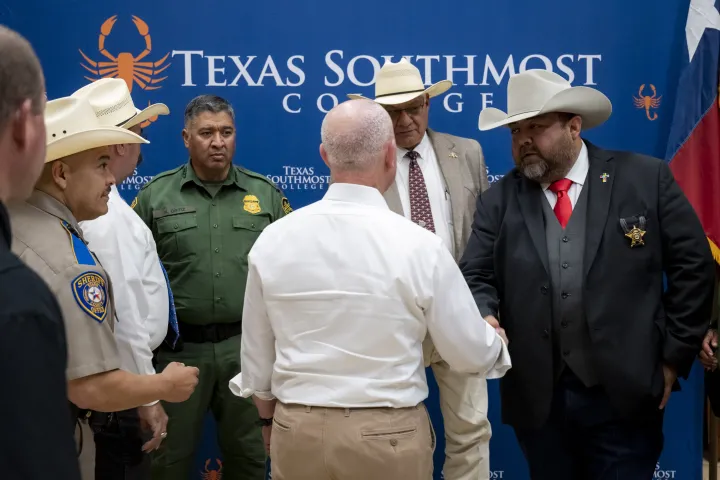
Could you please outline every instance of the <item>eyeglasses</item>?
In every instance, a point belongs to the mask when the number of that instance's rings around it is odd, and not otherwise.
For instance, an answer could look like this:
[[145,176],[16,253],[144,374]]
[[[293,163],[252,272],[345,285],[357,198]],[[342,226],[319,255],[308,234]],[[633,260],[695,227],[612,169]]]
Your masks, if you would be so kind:
[[386,110],[390,116],[393,121],[397,120],[402,112],[404,112],[411,117],[419,115],[427,104],[427,100],[424,100],[422,104],[413,106],[407,107],[403,109],[392,109],[386,108]]

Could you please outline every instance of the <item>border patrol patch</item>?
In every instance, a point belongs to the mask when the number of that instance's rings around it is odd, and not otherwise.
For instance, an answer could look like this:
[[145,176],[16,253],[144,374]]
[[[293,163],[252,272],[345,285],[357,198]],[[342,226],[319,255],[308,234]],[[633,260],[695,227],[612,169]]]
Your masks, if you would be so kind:
[[257,214],[261,212],[261,209],[258,198],[254,195],[246,195],[243,200],[244,206],[244,210],[252,214]]
[[134,209],[136,206],[138,202],[137,195],[133,200],[130,206],[130,208]]
[[107,314],[107,304],[108,300],[106,283],[103,277],[97,272],[85,272],[75,278],[72,282],[72,289],[75,299],[82,310],[99,323],[103,322]]
[[292,212],[293,211],[287,198],[283,196],[282,201],[282,208],[283,210],[286,215]]

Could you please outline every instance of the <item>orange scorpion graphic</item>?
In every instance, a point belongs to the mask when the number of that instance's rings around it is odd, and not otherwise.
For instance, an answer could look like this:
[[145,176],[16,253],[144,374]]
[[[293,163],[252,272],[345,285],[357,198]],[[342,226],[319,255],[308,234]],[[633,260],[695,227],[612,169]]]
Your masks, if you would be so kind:
[[654,111],[651,117],[650,110],[651,109],[659,108],[662,96],[658,97],[655,86],[651,84],[649,86],[652,92],[652,96],[644,96],[643,91],[646,84],[642,84],[639,89],[638,93],[638,97],[633,96],[634,104],[637,108],[645,110],[647,118],[651,121],[657,120],[658,116]]
[[222,480],[222,463],[219,459],[215,459],[219,467],[218,470],[209,470],[209,465],[212,459],[207,459],[205,466],[205,472],[201,472],[201,478],[204,480]]
[[133,15],[132,20],[136,26],[139,34],[144,38],[146,47],[137,57],[128,52],[121,52],[116,57],[105,49],[105,42],[117,20],[117,14],[106,20],[101,26],[98,44],[98,51],[111,62],[103,61],[97,62],[92,60],[80,49],[80,53],[90,66],[80,63],[84,68],[93,74],[96,78],[84,77],[88,80],[95,81],[102,77],[114,78],[118,77],[124,80],[131,92],[135,82],[144,90],[154,90],[162,87],[154,86],[168,77],[154,78],[170,66],[170,64],[163,66],[168,57],[169,53],[156,62],[141,62],[152,50],[151,38],[147,23],[138,17]]

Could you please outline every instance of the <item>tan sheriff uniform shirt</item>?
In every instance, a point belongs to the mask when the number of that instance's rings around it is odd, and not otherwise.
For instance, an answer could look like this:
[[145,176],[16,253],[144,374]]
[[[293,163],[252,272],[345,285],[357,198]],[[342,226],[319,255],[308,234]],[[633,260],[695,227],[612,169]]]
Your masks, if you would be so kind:
[[120,368],[120,358],[114,336],[114,311],[109,277],[84,242],[79,225],[67,207],[54,198],[36,189],[26,202],[10,206],[9,211],[13,236],[12,251],[47,283],[58,300],[64,319],[68,349],[68,363],[66,374],[68,381]]

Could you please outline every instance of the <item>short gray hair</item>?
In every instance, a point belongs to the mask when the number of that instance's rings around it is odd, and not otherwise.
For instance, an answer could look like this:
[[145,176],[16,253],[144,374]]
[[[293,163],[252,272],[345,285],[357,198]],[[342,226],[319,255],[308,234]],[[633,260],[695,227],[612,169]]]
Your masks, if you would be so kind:
[[202,113],[207,112],[216,113],[227,112],[234,123],[235,119],[235,116],[233,108],[227,100],[221,97],[213,95],[201,95],[192,99],[188,104],[185,110],[184,119],[186,128],[193,119]]
[[29,98],[32,102],[32,110],[35,115],[43,114],[44,78],[40,63],[33,49],[27,40],[16,32],[0,25],[0,128],[2,128],[13,113]]
[[329,158],[328,162],[335,168],[342,170],[364,170],[371,166],[382,154],[387,142],[395,140],[392,122],[388,113],[378,104],[369,100],[360,99],[347,101],[337,106],[328,113],[322,123],[321,132],[322,144]]

